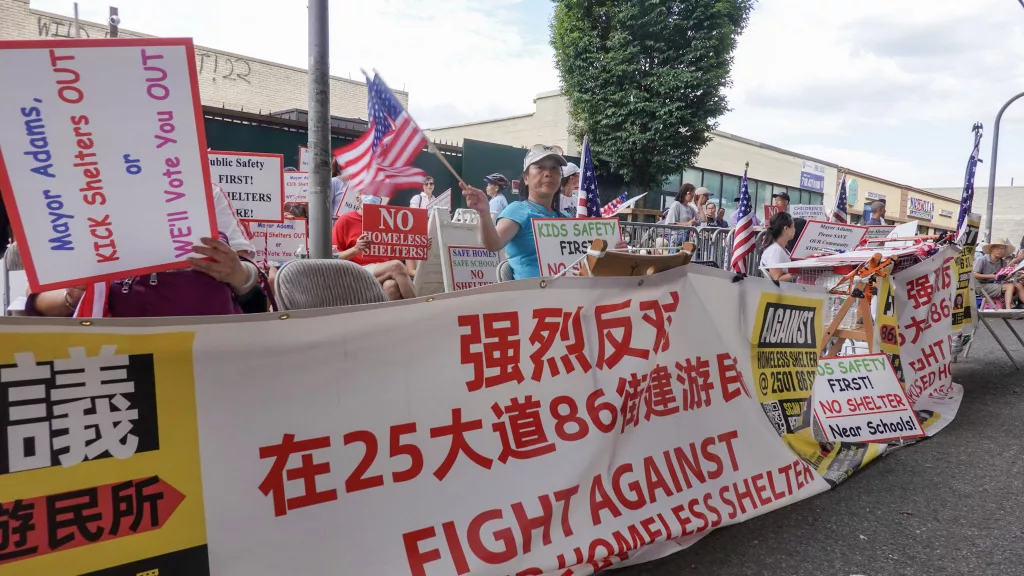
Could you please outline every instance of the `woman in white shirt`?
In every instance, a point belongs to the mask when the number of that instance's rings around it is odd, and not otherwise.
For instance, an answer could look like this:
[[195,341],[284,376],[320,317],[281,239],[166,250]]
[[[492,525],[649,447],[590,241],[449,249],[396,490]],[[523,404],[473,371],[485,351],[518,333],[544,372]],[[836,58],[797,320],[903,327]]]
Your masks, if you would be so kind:
[[415,208],[421,208],[425,209],[434,198],[435,182],[432,177],[427,177],[423,184],[423,191],[418,195],[413,197],[410,202],[410,207]]
[[795,224],[791,215],[785,212],[779,212],[772,216],[769,222],[769,229],[773,242],[766,248],[761,257],[760,268],[766,271],[772,280],[778,282],[791,282],[795,279],[792,274],[786,273],[785,264],[791,262],[790,254],[785,248],[795,235]]

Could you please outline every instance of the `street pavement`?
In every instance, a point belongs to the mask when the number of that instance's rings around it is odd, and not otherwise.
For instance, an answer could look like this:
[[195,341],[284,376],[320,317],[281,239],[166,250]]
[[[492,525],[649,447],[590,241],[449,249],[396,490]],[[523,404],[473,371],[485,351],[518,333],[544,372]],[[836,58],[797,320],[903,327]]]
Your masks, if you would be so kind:
[[[953,366],[954,380],[965,387],[964,399],[956,419],[935,437],[884,456],[835,489],[749,521],[713,532],[691,548],[660,560],[612,572],[620,576],[852,576],[901,576],[1024,575],[1024,373],[1016,372],[988,332],[981,328],[970,358]],[[1024,365],[1024,350],[1000,321],[997,329],[1020,364]],[[1024,323],[1016,323],[1018,332],[1024,331]]]

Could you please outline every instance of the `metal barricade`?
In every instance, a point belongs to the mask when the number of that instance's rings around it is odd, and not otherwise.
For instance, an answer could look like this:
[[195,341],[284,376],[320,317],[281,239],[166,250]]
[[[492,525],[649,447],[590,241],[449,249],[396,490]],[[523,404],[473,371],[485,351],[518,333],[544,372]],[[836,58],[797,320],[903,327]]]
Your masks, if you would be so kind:
[[660,255],[675,253],[686,242],[695,242],[697,228],[680,226],[631,222],[620,222],[620,228],[623,240],[632,248],[639,249],[641,253]]

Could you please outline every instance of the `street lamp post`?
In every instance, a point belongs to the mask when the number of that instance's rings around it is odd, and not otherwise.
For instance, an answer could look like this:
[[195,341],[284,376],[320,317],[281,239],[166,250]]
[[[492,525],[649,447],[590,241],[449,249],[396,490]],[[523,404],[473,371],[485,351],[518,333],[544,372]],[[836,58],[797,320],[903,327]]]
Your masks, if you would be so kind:
[[996,180],[997,160],[1000,124],[1002,116],[1008,107],[1017,100],[1024,97],[1024,91],[1009,99],[1002,107],[996,116],[993,137],[992,149],[990,161],[990,177],[988,189],[987,216],[986,243],[992,243],[993,218]]

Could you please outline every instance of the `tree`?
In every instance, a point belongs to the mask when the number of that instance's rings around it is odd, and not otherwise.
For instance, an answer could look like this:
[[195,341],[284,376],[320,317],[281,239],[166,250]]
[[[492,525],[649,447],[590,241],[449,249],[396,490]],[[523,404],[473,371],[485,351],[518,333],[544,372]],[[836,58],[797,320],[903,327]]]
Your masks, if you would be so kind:
[[724,91],[731,84],[730,73],[736,41],[746,25],[754,0],[554,0],[556,7],[551,25],[552,43],[570,113],[570,133],[579,140],[588,135],[593,154],[643,192],[661,184],[666,177],[692,165],[717,126],[716,119],[729,110]]

